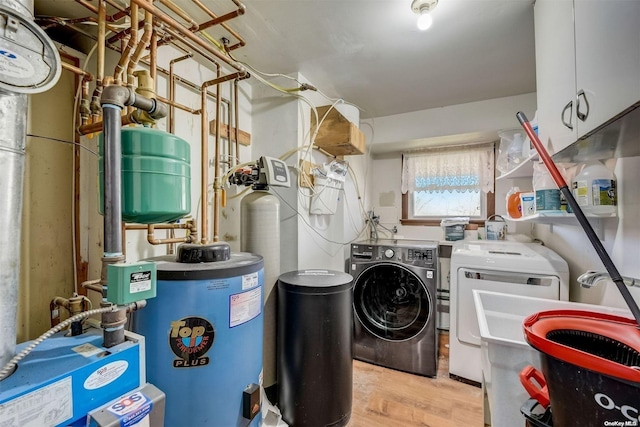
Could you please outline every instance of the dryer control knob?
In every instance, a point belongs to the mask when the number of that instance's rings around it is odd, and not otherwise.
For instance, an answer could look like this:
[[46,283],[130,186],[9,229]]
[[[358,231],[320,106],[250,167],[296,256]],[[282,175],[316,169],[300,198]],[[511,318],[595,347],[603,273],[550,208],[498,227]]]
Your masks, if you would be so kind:
[[393,249],[386,249],[384,253],[385,257],[389,259],[393,257],[395,253]]

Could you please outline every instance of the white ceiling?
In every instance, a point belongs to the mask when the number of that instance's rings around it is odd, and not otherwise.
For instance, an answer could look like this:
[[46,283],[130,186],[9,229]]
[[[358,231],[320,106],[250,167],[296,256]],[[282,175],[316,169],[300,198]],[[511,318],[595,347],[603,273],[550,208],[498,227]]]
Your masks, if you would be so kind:
[[[343,99],[362,108],[360,118],[369,118],[534,92],[535,80],[533,0],[441,0],[432,13],[434,23],[428,31],[419,31],[416,26],[416,16],[411,10],[411,0],[246,0],[246,14],[227,22],[246,40],[247,45],[233,52],[236,58],[264,72],[289,74],[299,72],[328,96]],[[66,14],[68,18],[89,14],[73,0],[35,0],[36,14]],[[233,3],[216,0],[201,0],[220,16],[233,9]],[[193,13],[199,23],[208,20],[190,0],[174,0],[176,4]]]

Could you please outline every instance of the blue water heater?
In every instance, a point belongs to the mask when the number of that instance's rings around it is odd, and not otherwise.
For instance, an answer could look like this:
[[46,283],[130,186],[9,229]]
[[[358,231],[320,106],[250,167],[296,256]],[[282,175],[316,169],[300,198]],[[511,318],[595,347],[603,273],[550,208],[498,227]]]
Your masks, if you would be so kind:
[[157,264],[157,298],[149,300],[146,309],[135,314],[134,330],[146,337],[147,371],[148,380],[166,393],[165,426],[215,427],[260,426],[259,380],[262,368],[263,324],[263,258],[249,253],[230,253],[229,245],[223,242],[210,245],[183,244],[178,249],[178,255],[152,258]]

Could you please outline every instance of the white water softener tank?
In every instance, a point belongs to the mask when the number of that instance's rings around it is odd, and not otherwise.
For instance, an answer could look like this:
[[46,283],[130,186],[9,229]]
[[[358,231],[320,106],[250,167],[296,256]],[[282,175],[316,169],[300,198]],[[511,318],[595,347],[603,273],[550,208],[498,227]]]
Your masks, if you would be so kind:
[[592,161],[584,165],[580,171],[572,181],[572,189],[573,195],[578,204],[586,215],[603,216],[612,216],[616,214],[617,210],[617,188],[615,175],[608,168],[598,161]]
[[263,260],[261,256],[243,252],[231,254],[228,243],[219,242],[209,245],[184,244],[179,247],[177,256],[163,256],[149,259],[157,263],[157,297],[148,301],[146,308],[136,313],[133,330],[146,337],[146,367],[148,381],[166,393],[165,426],[211,427],[257,427],[260,423],[259,383],[262,366],[263,326]]

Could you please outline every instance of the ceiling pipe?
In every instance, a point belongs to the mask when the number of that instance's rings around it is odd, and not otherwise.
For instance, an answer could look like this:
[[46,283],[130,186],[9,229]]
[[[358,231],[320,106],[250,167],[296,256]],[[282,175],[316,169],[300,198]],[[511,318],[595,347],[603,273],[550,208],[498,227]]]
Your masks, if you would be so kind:
[[[245,40],[234,30],[225,23],[221,23],[221,26],[227,31],[234,37],[238,40],[238,43],[226,47],[229,51],[234,50],[238,48],[246,45]],[[213,19],[217,19],[219,17],[214,13],[205,5],[199,0],[192,0],[194,4],[195,4],[199,7],[207,14]],[[204,31],[204,28],[200,29]]]
[[128,62],[130,57],[133,50],[137,44],[137,26],[132,23],[137,23],[138,9],[138,4],[131,2],[130,14],[132,25],[131,30],[131,34],[128,42],[122,53],[119,61],[115,68],[114,73],[114,77],[116,85],[120,85],[123,83],[122,79],[122,75]]
[[137,4],[141,8],[152,13],[155,18],[172,28],[194,44],[198,46],[233,68],[238,71],[241,75],[240,77],[244,77],[247,73],[244,66],[225,55],[215,48],[205,42],[188,29],[166,14],[162,12],[152,4],[147,2],[146,0],[131,0],[131,5]]

